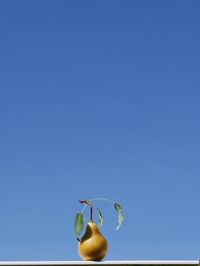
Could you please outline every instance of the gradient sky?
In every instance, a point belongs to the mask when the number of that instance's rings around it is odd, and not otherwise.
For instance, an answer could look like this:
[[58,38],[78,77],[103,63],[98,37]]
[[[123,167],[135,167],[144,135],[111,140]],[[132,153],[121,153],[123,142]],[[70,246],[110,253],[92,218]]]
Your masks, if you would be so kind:
[[[96,203],[105,218],[102,231],[109,244],[108,260],[129,259],[196,259],[200,257],[200,119],[200,1],[110,1],[69,1],[0,1],[0,178],[0,260],[78,260],[77,243],[74,233],[74,214],[82,209],[77,200],[96,197],[105,197],[122,204],[125,220],[120,230],[116,231],[117,217],[113,207],[105,202]],[[86,221],[89,214],[86,210]]]

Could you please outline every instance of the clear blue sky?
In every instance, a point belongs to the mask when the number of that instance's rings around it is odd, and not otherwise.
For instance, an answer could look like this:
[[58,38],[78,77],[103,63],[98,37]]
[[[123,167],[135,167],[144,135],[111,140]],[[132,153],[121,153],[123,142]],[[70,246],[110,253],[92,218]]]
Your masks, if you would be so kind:
[[121,229],[115,232],[117,221],[116,213],[111,205],[101,202],[97,205],[101,210],[104,217],[102,232],[109,242],[109,251],[106,259],[196,259],[200,257],[200,200],[199,196],[200,178],[200,38],[200,1],[94,1],[0,1],[0,114],[1,118],[0,127],[0,260],[78,260],[77,243],[73,230],[75,213],[81,210],[79,199],[103,197],[122,203],[125,219]]

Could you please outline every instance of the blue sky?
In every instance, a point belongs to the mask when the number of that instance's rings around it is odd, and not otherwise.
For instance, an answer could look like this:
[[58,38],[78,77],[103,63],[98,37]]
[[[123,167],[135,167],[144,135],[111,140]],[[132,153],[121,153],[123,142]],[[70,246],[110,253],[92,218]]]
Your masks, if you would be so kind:
[[0,1],[0,30],[1,34],[0,51],[0,113],[1,117],[0,132],[0,260],[78,260],[77,245],[73,230],[75,213],[82,209],[77,200],[98,197],[105,197],[122,204],[125,220],[120,230],[116,231],[117,217],[112,205],[99,201],[97,205],[101,210],[105,220],[102,231],[109,244],[108,260],[123,259],[197,259],[200,255],[200,240],[199,229],[200,213],[199,202],[200,172],[200,122],[200,83],[199,72],[200,68],[199,1],[112,1]]

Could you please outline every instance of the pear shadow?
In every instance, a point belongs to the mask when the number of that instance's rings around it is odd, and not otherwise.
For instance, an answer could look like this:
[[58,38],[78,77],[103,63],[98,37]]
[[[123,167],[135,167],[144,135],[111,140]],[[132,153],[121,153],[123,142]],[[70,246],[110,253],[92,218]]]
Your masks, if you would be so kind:
[[88,226],[84,235],[82,239],[81,238],[81,243],[84,243],[82,242],[89,240],[87,239],[91,238],[93,233],[92,232],[91,228]]

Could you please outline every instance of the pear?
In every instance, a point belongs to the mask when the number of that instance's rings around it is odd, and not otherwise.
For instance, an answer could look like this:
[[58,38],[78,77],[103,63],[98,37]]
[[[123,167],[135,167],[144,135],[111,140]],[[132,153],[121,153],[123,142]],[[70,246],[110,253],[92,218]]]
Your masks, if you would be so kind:
[[106,240],[100,232],[96,224],[91,221],[87,224],[87,225],[85,234],[79,242],[78,245],[78,250],[80,257],[84,260],[89,260],[98,261],[102,260],[105,256],[107,252],[108,248],[108,245]]

